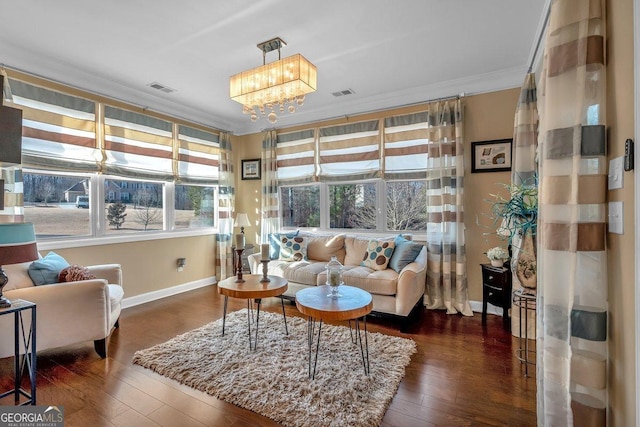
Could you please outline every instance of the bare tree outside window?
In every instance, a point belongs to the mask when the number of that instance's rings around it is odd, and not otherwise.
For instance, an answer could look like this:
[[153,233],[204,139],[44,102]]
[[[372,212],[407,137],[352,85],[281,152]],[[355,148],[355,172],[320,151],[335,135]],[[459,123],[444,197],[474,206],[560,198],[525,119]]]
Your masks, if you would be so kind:
[[134,221],[142,225],[146,232],[150,225],[162,223],[162,210],[157,208],[158,199],[155,191],[154,190],[144,187],[137,191],[134,197],[135,206],[136,206],[134,213]]
[[318,185],[309,185],[311,186],[280,187],[280,204],[282,219],[282,223],[284,227],[320,227],[320,193]]
[[363,184],[349,184],[333,185],[329,186],[330,214],[330,228],[366,229],[376,229],[376,186],[373,182]]
[[427,222],[427,208],[426,186],[424,181],[401,181],[399,182],[387,182],[386,193],[387,229],[395,231],[422,231],[426,230]]

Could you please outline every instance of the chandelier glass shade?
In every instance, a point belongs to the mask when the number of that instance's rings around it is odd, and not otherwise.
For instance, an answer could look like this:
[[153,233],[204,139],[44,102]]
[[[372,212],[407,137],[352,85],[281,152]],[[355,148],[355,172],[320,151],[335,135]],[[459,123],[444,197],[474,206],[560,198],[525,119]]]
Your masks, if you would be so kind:
[[[259,116],[265,116],[274,124],[277,120],[277,114],[286,112],[293,113],[297,108],[303,105],[306,94],[316,91],[317,87],[317,68],[299,53],[289,57],[249,70],[230,76],[230,95],[231,99],[243,105],[243,112],[250,115],[252,121],[256,121]],[[283,42],[278,38],[258,45],[263,52],[263,58],[266,53],[277,48],[279,52]]]

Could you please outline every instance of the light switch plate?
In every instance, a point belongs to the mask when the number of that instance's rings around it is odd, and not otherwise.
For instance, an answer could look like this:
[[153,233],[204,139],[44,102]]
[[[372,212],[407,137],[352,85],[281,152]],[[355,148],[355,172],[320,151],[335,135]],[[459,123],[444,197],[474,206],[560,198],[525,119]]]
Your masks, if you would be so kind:
[[610,160],[608,178],[608,189],[610,190],[623,188],[624,155]]
[[609,223],[608,232],[618,234],[623,234],[623,202],[619,201],[615,202],[609,202],[609,209],[608,215]]

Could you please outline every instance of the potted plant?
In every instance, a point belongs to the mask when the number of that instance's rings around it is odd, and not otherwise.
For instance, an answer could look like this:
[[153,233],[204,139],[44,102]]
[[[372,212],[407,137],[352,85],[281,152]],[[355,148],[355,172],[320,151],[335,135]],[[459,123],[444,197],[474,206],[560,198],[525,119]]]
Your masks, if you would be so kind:
[[509,254],[504,248],[497,246],[499,247],[494,247],[490,249],[486,252],[487,257],[491,262],[492,266],[498,267],[502,267],[505,261],[509,259]]

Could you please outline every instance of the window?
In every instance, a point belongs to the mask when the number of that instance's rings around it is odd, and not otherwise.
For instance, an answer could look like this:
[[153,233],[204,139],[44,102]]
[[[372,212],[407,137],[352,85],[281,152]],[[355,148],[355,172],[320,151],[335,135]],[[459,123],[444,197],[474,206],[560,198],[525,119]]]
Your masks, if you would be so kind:
[[392,231],[422,231],[426,230],[427,222],[427,210],[426,181],[401,181],[397,182],[386,182],[386,229]]
[[308,186],[280,187],[280,210],[282,217],[282,223],[284,227],[320,227],[320,193],[318,185],[310,185]]
[[[33,173],[23,173],[23,179],[24,191],[25,221],[33,222],[38,239],[47,238],[55,238],[92,235],[90,209],[83,209],[76,204],[77,200],[87,197],[89,193],[89,177],[77,175],[60,175]],[[87,202],[87,207],[91,206]]]
[[376,185],[373,183],[364,183],[362,184],[349,184],[329,185],[328,188],[330,212],[330,228],[364,229],[375,230],[377,221]]
[[174,229],[184,229],[206,227],[211,227],[215,226],[216,211],[215,210],[216,205],[215,188],[211,187],[190,185],[176,185],[175,192],[175,204],[174,208],[175,216]]
[[162,231],[164,217],[163,212],[163,184],[143,181],[127,181],[108,179],[105,182],[105,203],[106,212],[105,219],[105,234],[110,234],[145,231]]

